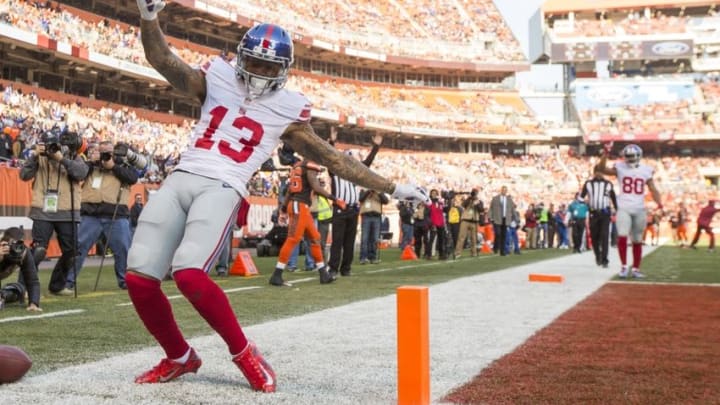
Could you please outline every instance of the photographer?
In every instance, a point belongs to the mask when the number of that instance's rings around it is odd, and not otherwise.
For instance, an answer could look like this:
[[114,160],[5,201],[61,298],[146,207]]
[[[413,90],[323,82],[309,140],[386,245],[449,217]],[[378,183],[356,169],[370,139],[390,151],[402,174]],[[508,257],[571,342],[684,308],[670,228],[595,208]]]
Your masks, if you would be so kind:
[[82,219],[79,227],[78,240],[79,255],[75,264],[75,272],[71,272],[67,277],[66,289],[73,289],[78,275],[93,243],[103,234],[113,252],[115,273],[119,288],[126,289],[125,280],[125,275],[127,260],[127,253],[131,242],[129,217],[130,211],[127,205],[130,191],[130,186],[136,183],[138,179],[137,171],[131,166],[125,157],[126,153],[122,143],[114,147],[108,140],[100,143],[98,147],[90,150],[87,164],[89,169],[88,177],[83,185],[81,211]]
[[18,267],[20,271],[17,283],[9,283],[0,289],[0,310],[6,304],[14,302],[23,302],[26,289],[29,300],[27,310],[34,312],[41,312],[40,303],[40,288],[37,269],[33,257],[29,252],[23,241],[23,232],[20,228],[15,227],[6,229],[0,241],[0,280],[7,279]]
[[53,232],[55,232],[62,254],[53,270],[49,285],[49,292],[58,295],[71,295],[73,291],[65,290],[66,275],[70,272],[74,257],[73,246],[74,227],[80,220],[79,210],[70,211],[80,206],[81,198],[79,183],[87,176],[88,167],[77,153],[81,145],[81,140],[76,133],[70,132],[48,131],[42,135],[39,142],[20,171],[20,179],[24,181],[33,181],[31,209],[29,216],[33,221],[32,233],[35,258],[43,258]]
[[382,206],[389,203],[389,199],[387,195],[373,190],[362,190],[359,197],[361,221],[361,237],[360,264],[365,264],[370,263],[375,264],[379,263],[378,248],[378,243],[380,240],[381,228]]
[[404,250],[406,246],[410,245],[412,243],[414,231],[413,222],[414,207],[413,207],[412,203],[405,201],[399,201],[397,205],[399,212],[401,226],[402,238],[400,244],[400,249]]
[[478,256],[477,247],[477,237],[478,227],[481,223],[481,219],[484,214],[484,203],[478,198],[478,189],[473,189],[468,197],[461,204],[463,210],[460,218],[461,222],[459,233],[455,248],[455,258],[460,257],[462,251],[467,237],[470,237],[470,253],[472,257]]

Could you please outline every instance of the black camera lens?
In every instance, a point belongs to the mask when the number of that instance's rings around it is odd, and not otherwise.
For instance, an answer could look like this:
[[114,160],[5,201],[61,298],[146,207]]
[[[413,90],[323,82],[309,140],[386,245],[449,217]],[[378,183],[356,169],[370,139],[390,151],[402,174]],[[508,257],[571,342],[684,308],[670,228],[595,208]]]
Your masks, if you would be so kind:
[[112,152],[101,152],[100,155],[100,159],[103,161],[109,161],[111,160],[113,156]]
[[9,251],[7,255],[7,260],[11,262],[18,263],[22,260],[22,256],[26,249],[25,243],[21,240],[17,240],[9,244]]
[[53,155],[59,151],[61,150],[61,145],[57,143],[46,144],[46,150],[47,154],[52,155]]

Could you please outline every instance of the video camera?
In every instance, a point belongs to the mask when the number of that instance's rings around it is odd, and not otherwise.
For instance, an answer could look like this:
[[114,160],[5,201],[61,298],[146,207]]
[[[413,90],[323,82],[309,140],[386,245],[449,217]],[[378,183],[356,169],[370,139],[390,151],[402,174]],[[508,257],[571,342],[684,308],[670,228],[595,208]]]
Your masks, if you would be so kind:
[[80,149],[82,145],[82,140],[79,135],[75,132],[68,131],[67,129],[62,130],[58,127],[55,127],[41,135],[40,143],[45,145],[45,151],[43,154],[44,156],[53,155],[59,151],[61,151],[64,155],[77,153]]
[[123,163],[125,162],[139,170],[143,170],[147,168],[149,164],[149,160],[144,156],[134,151],[125,143],[117,143],[114,148],[112,153],[108,158],[109,152],[101,153],[101,160],[109,160],[114,156],[116,160],[116,163]]

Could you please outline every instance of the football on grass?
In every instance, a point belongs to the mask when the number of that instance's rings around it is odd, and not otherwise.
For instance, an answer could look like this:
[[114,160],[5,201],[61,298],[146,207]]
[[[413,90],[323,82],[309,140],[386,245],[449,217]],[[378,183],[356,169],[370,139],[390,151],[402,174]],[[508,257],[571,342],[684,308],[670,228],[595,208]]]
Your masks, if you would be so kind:
[[26,353],[21,349],[14,346],[0,345],[0,384],[15,382],[22,378],[32,366],[32,361]]

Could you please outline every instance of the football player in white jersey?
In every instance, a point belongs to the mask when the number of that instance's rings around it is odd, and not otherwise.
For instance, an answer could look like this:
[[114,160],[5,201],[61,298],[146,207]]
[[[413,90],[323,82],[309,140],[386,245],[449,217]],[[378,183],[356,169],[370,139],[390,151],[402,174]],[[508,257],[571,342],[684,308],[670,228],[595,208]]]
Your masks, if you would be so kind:
[[[646,223],[645,195],[647,190],[650,190],[652,197],[657,205],[658,210],[662,210],[661,196],[653,180],[654,168],[641,163],[642,149],[633,143],[625,146],[621,152],[622,161],[617,161],[613,167],[607,167],[607,157],[613,144],[607,144],[597,168],[605,174],[617,176],[618,187],[616,225],[618,234],[618,250],[621,263],[620,278],[626,278],[630,275],[635,278],[645,277],[640,271],[642,255],[642,238]],[[627,245],[628,237],[632,240],[633,262],[631,271],[628,271],[627,260]]]
[[371,171],[360,162],[344,155],[315,134],[310,124],[311,105],[304,95],[283,88],[293,59],[293,40],[283,28],[270,24],[260,24],[247,31],[238,47],[236,67],[218,56],[200,69],[194,69],[170,51],[156,16],[166,6],[162,0],[137,0],[141,21],[142,42],[147,60],[175,88],[202,102],[201,116],[178,166],[148,203],[141,214],[128,258],[127,284],[129,295],[141,320],[168,356],[156,366],[136,378],[137,383],[167,382],[189,372],[197,372],[202,361],[187,342],[176,324],[169,301],[161,289],[161,282],[170,268],[178,288],[200,314],[226,342],[233,361],[241,370],[254,390],[272,393],[276,388],[275,374],[254,345],[246,338],[225,294],[207,275],[219,252],[226,235],[230,232],[242,200],[248,193],[245,184],[282,140],[303,157],[326,167],[334,173],[364,187],[391,194],[397,199],[428,200],[424,190],[412,185],[395,184]]

